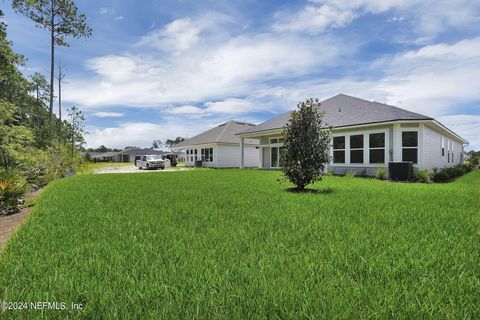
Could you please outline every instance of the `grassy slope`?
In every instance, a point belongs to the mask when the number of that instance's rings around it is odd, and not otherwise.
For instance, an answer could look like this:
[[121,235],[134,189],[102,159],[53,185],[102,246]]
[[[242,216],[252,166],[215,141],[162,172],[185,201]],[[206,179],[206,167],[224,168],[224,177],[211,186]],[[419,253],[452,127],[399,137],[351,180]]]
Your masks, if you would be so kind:
[[[451,183],[439,185],[401,184],[354,178],[328,177],[316,187],[329,187],[328,192],[320,194],[295,194],[284,192],[276,180],[279,172],[245,170],[187,171],[170,174],[85,175],[54,182],[43,194],[30,220],[15,236],[6,249],[0,262],[0,301],[58,301],[87,303],[81,314],[70,311],[47,312],[48,318],[64,318],[69,314],[89,318],[102,316],[112,318],[122,315],[126,318],[308,318],[330,317],[349,318],[476,318],[480,317],[479,264],[480,170]],[[39,312],[7,311],[9,317],[41,316]]]

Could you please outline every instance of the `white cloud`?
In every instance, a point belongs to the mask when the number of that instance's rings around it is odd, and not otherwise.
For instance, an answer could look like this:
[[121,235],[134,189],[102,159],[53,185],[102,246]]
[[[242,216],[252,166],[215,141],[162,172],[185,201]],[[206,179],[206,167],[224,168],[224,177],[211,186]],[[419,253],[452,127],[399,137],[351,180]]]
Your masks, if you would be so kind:
[[124,115],[123,113],[119,112],[94,112],[93,115],[100,118],[114,118],[123,117]]
[[285,11],[276,13],[275,30],[282,31],[320,33],[329,29],[343,27],[358,18],[370,13],[374,14],[387,12],[391,11],[394,15],[389,21],[401,22],[407,20],[411,23],[412,33],[419,35],[418,42],[428,42],[441,32],[456,28],[473,28],[480,20],[480,1],[458,0],[454,2],[447,0],[344,0],[311,0],[308,4],[294,13]]
[[355,19],[357,15],[353,10],[343,10],[335,5],[323,4],[325,5],[318,6],[308,5],[293,15],[290,13],[277,13],[277,17],[281,20],[274,25],[274,29],[277,31],[291,31],[300,32],[319,33],[331,28],[343,27]]
[[164,140],[169,138],[173,138],[177,136],[190,137],[201,132],[206,130],[219,124],[218,122],[212,121],[204,121],[200,123],[180,123],[176,121],[166,121],[160,124],[145,122],[128,122],[121,124],[117,127],[101,128],[87,128],[90,133],[86,137],[87,146],[95,148],[104,145],[113,148],[123,148],[127,146],[150,147],[154,139]]
[[112,16],[116,22],[124,19],[124,17],[120,15],[117,15],[117,11],[114,8],[110,7],[101,7],[99,10],[100,15],[107,16]]
[[469,145],[466,149],[480,150],[480,115],[468,115],[461,114],[457,115],[452,115],[439,117],[438,120],[445,125],[464,138],[469,141]]
[[139,107],[152,106],[160,108],[168,104],[188,103],[221,99],[225,97],[240,96],[258,89],[263,81],[302,76],[321,66],[331,64],[338,53],[337,45],[325,39],[320,47],[310,40],[292,35],[282,36],[266,33],[263,34],[233,37],[215,46],[197,47],[193,50],[160,57],[139,55],[109,55],[89,60],[86,66],[96,74],[94,78],[72,81],[76,89],[68,91],[65,95],[68,100],[82,105],[86,108],[96,108],[107,105],[121,104]]
[[199,114],[204,113],[204,110],[201,108],[195,106],[185,105],[183,106],[181,106],[170,109],[166,111],[167,113],[174,114]]
[[102,15],[106,15],[113,14],[115,13],[115,10],[113,8],[109,7],[102,7],[99,9],[99,13]]
[[232,22],[228,16],[213,12],[207,12],[200,16],[195,18],[188,17],[175,20],[164,27],[153,31],[142,37],[137,45],[147,45],[155,48],[161,51],[171,52],[172,51],[182,51],[187,50],[198,44],[200,42],[202,33],[209,33],[210,36],[220,31],[222,26]]
[[218,113],[237,114],[246,113],[254,111],[258,111],[258,107],[251,101],[243,99],[229,98],[222,101],[210,102],[205,103],[207,107],[206,112],[214,113]]

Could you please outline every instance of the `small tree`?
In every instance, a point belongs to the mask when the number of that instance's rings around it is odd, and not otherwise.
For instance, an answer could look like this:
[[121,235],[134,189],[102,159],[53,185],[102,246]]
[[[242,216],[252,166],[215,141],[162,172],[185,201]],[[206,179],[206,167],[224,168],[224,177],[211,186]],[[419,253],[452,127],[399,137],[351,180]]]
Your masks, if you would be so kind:
[[77,107],[74,106],[67,110],[70,121],[69,132],[69,136],[71,147],[71,158],[73,158],[76,147],[84,145],[84,140],[83,135],[87,133],[84,125],[85,117],[81,110]]
[[178,136],[174,139],[168,139],[165,141],[165,145],[168,149],[172,148],[172,146],[186,140],[186,138]]
[[164,144],[161,140],[153,140],[151,149],[162,149],[162,148]]
[[319,111],[320,103],[318,99],[309,99],[298,103],[297,110],[293,111],[289,123],[284,126],[282,133],[285,144],[280,156],[280,163],[285,178],[295,184],[298,190],[302,190],[309,184],[321,180],[326,164],[330,161],[329,152],[329,148],[331,139],[330,130],[323,121],[324,113]]

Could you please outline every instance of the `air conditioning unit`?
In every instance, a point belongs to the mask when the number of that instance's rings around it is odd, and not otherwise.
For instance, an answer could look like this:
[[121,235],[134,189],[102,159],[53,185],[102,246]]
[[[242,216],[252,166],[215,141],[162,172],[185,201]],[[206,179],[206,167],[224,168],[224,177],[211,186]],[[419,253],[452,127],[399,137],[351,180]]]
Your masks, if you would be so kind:
[[413,178],[413,162],[410,162],[404,161],[402,162],[389,162],[388,166],[389,172],[389,176],[390,180],[399,181],[411,181]]

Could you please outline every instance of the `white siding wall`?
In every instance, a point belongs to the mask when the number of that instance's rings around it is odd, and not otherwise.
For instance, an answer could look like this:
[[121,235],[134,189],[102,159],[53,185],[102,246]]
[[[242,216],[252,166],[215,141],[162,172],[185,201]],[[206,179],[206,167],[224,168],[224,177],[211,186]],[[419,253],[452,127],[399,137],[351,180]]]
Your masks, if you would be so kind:
[[[201,150],[203,148],[213,148],[213,162],[205,162],[204,165],[206,167],[216,167],[217,159],[217,146],[212,144],[209,145],[201,145],[189,147],[184,150],[189,150],[190,150],[188,155],[187,156],[186,151],[185,152],[185,166],[189,167],[193,167],[195,165],[195,161],[197,160],[201,160],[201,155],[202,157]],[[195,150],[197,150],[197,154],[195,156]],[[190,153],[193,149],[193,154]]]
[[[431,128],[425,126],[424,129],[424,167],[425,169],[450,167],[459,164],[461,161],[463,150],[463,146],[462,144]],[[442,156],[442,139],[443,137],[445,151],[444,156]],[[448,160],[448,155],[450,151],[450,163]],[[453,159],[451,158],[453,153]]]
[[[216,166],[220,168],[237,167],[237,169],[240,165],[240,159],[241,155],[240,150],[240,146],[217,145],[217,151],[218,149],[217,156],[218,161]],[[244,167],[259,167],[259,149],[253,146],[244,146]]]
[[[235,146],[233,145],[219,145],[216,144],[212,145],[201,145],[187,148],[184,150],[197,150],[197,154],[196,156],[197,160],[201,160],[201,148],[213,148],[213,162],[204,162],[204,167],[216,167],[221,168],[236,167],[240,167],[240,145]],[[244,146],[245,167],[259,167],[259,150],[252,146]],[[186,156],[185,166],[189,167],[193,167],[195,163],[195,154],[184,155]]]

